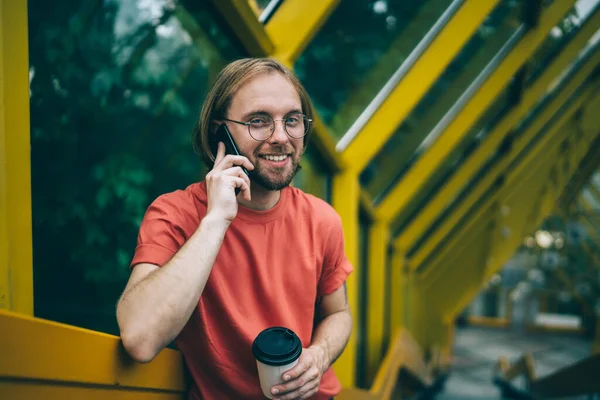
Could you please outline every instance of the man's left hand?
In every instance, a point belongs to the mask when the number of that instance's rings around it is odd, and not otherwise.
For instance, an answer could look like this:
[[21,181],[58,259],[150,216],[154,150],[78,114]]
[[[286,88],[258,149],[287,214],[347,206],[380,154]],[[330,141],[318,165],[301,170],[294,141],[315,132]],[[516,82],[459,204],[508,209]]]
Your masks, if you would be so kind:
[[286,382],[275,386],[270,390],[276,400],[302,400],[307,399],[317,393],[320,384],[321,378],[327,367],[326,356],[325,351],[320,347],[310,347],[303,350],[297,365],[288,371],[284,372],[282,379]]

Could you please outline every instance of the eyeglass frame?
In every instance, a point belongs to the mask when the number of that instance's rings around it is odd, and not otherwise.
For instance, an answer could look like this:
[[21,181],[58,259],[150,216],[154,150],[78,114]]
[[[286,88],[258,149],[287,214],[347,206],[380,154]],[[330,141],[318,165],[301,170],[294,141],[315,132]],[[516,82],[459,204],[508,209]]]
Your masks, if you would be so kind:
[[303,135],[299,137],[294,137],[289,134],[285,120],[288,117],[281,119],[273,119],[270,115],[266,114],[273,122],[272,127],[271,134],[264,139],[256,139],[251,133],[251,123],[247,122],[239,121],[226,118],[221,118],[221,120],[231,122],[238,124],[247,126],[249,135],[252,139],[259,142],[263,142],[269,140],[273,135],[275,131],[277,121],[283,121],[284,130],[287,136],[293,139],[301,139],[307,135],[311,127],[313,120],[306,115],[302,113],[293,113],[289,115],[302,115],[308,122],[308,126],[307,126]]

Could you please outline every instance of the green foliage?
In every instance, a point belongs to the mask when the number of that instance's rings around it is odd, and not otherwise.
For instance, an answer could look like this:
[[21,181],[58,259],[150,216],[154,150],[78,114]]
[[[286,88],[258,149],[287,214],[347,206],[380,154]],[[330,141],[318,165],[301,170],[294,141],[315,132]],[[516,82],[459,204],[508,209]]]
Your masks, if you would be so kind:
[[[29,19],[31,114],[31,139],[35,312],[38,316],[112,333],[118,333],[113,309],[129,275],[129,265],[135,248],[139,224],[150,202],[163,193],[182,188],[204,177],[204,170],[191,147],[190,135],[208,85],[218,70],[229,60],[242,56],[211,16],[214,12],[205,5],[195,5],[192,14],[180,5],[170,2],[88,1],[62,1],[50,3],[34,0],[29,2]],[[182,28],[181,18],[186,18],[186,24],[194,29],[193,35]]]

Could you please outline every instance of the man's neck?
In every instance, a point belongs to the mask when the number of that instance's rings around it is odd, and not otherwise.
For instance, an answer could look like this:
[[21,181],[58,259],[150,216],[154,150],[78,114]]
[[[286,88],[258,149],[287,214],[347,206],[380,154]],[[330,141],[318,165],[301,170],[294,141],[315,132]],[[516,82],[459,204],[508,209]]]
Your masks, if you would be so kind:
[[268,210],[272,208],[277,204],[279,200],[281,195],[281,191],[271,191],[264,188],[254,183],[251,188],[251,201],[246,201],[240,194],[238,197],[238,203],[248,208],[260,211],[264,211]]

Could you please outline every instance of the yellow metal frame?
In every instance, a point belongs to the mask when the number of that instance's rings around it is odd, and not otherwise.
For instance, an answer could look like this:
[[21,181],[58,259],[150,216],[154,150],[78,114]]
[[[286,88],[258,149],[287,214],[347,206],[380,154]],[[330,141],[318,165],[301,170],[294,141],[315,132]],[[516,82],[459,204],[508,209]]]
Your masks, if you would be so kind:
[[391,218],[404,208],[430,178],[437,168],[462,140],[476,122],[526,61],[543,42],[549,32],[571,8],[574,2],[573,0],[552,3],[542,15],[536,28],[529,31],[519,42],[471,99],[461,112],[431,146],[416,162],[394,189],[381,204],[378,210],[383,218]]
[[431,44],[425,52],[391,93],[371,118],[369,122],[343,152],[343,157],[352,163],[357,170],[362,171],[383,146],[443,72],[458,52],[499,2],[499,0],[490,0],[486,1],[471,1],[465,2]]
[[359,318],[357,314],[359,297],[357,277],[360,273],[359,255],[358,250],[360,245],[359,240],[359,216],[360,186],[356,174],[351,169],[346,169],[334,177],[332,202],[342,220],[344,232],[345,247],[346,255],[356,270],[347,278],[347,289],[349,306],[353,313],[353,332],[345,350],[334,365],[335,372],[344,387],[354,387],[356,378],[356,333],[359,328],[358,324]]
[[508,113],[496,126],[481,145],[464,163],[460,169],[426,205],[417,216],[396,239],[395,245],[402,249],[408,250],[419,239],[434,220],[449,204],[451,200],[457,196],[459,192],[474,175],[482,168],[488,157],[492,154],[502,141],[545,93],[549,85],[575,58],[577,54],[585,45],[600,24],[600,10],[597,10],[555,60],[546,68],[542,74],[523,95],[521,102]]
[[49,395],[38,398],[62,398],[50,396],[62,393],[71,394],[80,394],[84,398],[96,398],[94,394],[99,392],[103,387],[115,395],[123,396],[126,391],[129,399],[146,398],[153,393],[170,396],[156,398],[183,398],[187,385],[186,373],[181,353],[170,349],[163,350],[150,364],[139,364],[132,361],[125,353],[118,337],[58,323],[0,310],[0,369],[0,392],[8,399],[26,398],[10,394],[27,393],[30,397],[34,393]]
[[368,339],[366,360],[367,364],[367,378],[369,382],[374,377],[383,356],[382,351],[382,345],[384,340],[385,300],[389,294],[385,292],[385,277],[387,258],[387,250],[389,243],[389,234],[387,221],[376,220],[372,225],[369,234],[369,240],[368,283],[368,295],[367,334]]
[[28,315],[33,315],[33,265],[32,254],[30,148],[29,123],[29,79],[27,5],[25,1],[1,0],[0,5],[0,234],[0,307]]
[[248,1],[230,0],[211,0],[215,8],[219,11],[242,44],[248,51],[251,57],[264,57],[270,55],[273,51],[275,47],[271,39],[267,34],[264,27],[258,20],[255,11]]
[[[536,197],[535,193],[541,193],[553,165],[564,156],[558,153],[561,144],[564,140],[568,140],[569,133],[575,126],[573,121],[567,122],[578,108],[599,86],[587,90],[569,112],[565,114],[550,130],[545,137],[508,176],[502,190],[486,202],[464,227],[452,240],[452,244],[445,247],[436,258],[436,262],[440,267],[445,264],[445,254],[453,256],[459,251],[455,247],[465,241],[465,233],[470,232],[471,236],[481,234],[469,228],[479,220],[484,219],[485,213],[489,213],[488,206],[498,201],[512,206],[516,211],[511,211],[508,218],[503,225],[497,226],[492,242],[493,246],[489,256],[482,282],[486,281],[494,273],[511,257],[517,247],[521,244],[523,235],[537,226],[546,215],[536,215],[535,221],[527,218],[531,211],[531,207],[520,207],[519,204],[531,205],[531,199]],[[477,290],[469,292],[465,291],[462,295],[462,299],[454,304],[445,317],[449,321],[468,303]],[[444,286],[448,286],[446,281],[439,278],[442,268],[434,268],[435,276],[425,277],[432,292],[442,290]],[[588,132],[579,142],[579,148],[585,148],[590,144],[596,135]],[[509,226],[513,232],[507,239],[501,233],[503,226]],[[577,163],[571,163],[569,170],[565,172],[566,177],[577,169]],[[580,159],[584,158],[581,152],[576,152]],[[437,280],[438,286],[432,286]]]
[[[600,62],[600,51],[586,63],[570,81],[566,86],[547,106],[540,114],[540,115],[531,125],[513,144],[510,151],[510,155],[505,156],[498,164],[489,171],[467,198],[465,198],[455,211],[440,226],[416,252],[413,257],[413,267],[418,268],[444,237],[446,237],[455,225],[482,195],[485,191],[505,169],[521,150],[525,148],[530,141],[546,122],[552,118],[565,102],[582,84],[592,72],[597,64]],[[574,110],[572,105],[569,110]]]
[[323,0],[316,2],[312,2],[309,7],[304,0],[286,0],[281,5],[266,26],[267,33],[272,39],[275,46],[274,57],[287,63],[291,66],[296,60],[308,44],[314,35],[339,3],[340,0]]

